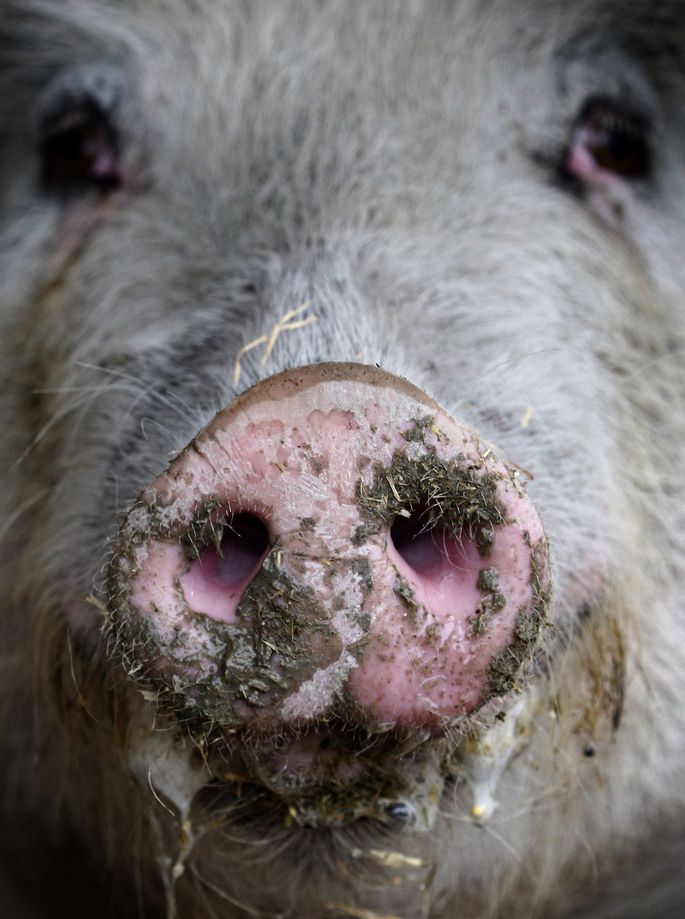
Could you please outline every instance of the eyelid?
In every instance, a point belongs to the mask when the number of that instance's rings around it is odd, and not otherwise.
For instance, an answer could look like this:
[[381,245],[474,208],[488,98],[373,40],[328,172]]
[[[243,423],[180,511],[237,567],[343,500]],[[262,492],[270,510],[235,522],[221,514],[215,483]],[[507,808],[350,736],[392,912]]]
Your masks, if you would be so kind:
[[61,72],[44,90],[38,106],[38,133],[42,136],[47,126],[69,108],[85,104],[89,101],[97,106],[110,117],[116,117],[124,95],[127,80],[119,68],[111,65],[102,65],[79,65]]

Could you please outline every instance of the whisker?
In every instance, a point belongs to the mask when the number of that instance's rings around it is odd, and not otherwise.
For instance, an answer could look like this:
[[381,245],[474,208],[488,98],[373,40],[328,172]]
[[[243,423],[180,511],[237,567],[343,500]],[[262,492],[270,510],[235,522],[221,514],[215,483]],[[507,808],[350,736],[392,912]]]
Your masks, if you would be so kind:
[[218,897],[257,919],[266,919],[263,913],[256,910],[248,904],[237,899],[229,895],[226,891],[221,889],[201,875],[196,865],[191,862],[189,869],[192,875],[198,883],[203,885],[217,895]]
[[71,413],[77,411],[83,404],[86,400],[81,398],[60,408],[40,429],[14,462],[13,468],[17,469],[45,437],[49,434],[52,429]]
[[[129,382],[143,389],[145,393],[151,395],[163,404],[177,412],[186,420],[193,417],[195,411],[177,394],[172,392],[167,395],[163,395],[155,390],[154,386],[127,372],[101,366],[78,360],[75,365],[95,372],[110,375]],[[188,414],[182,415],[181,408]]]
[[33,495],[22,502],[8,517],[0,528],[0,543],[11,530],[14,525],[21,517],[42,500],[48,496],[51,491],[47,487],[39,490]]

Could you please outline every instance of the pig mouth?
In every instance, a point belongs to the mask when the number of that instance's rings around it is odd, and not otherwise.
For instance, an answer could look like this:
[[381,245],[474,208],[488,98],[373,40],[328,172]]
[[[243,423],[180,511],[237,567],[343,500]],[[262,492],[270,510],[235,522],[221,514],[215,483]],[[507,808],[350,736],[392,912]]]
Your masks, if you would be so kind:
[[427,830],[433,825],[450,776],[453,745],[424,731],[389,729],[383,732],[372,732],[349,726],[332,718],[296,732],[291,730],[261,737],[246,732],[211,761],[212,779],[197,795],[197,807],[215,816],[225,815],[249,821],[264,812],[265,802],[281,824],[312,828],[344,826],[362,821],[389,828]]

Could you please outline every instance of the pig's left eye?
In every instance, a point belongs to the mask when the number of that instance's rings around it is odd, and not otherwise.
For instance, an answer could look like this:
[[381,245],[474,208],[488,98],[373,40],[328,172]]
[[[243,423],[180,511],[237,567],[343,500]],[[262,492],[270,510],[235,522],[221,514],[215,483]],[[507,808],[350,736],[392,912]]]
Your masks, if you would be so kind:
[[121,180],[118,137],[108,114],[94,99],[86,98],[62,107],[43,123],[41,133],[41,178],[46,190],[66,193],[91,188],[107,191],[119,187]]
[[579,115],[574,126],[570,143],[565,154],[563,170],[566,174],[591,184],[599,184],[614,175],[628,180],[648,179],[652,168],[651,127],[647,118],[642,114],[615,100],[602,97],[594,97],[586,102]]

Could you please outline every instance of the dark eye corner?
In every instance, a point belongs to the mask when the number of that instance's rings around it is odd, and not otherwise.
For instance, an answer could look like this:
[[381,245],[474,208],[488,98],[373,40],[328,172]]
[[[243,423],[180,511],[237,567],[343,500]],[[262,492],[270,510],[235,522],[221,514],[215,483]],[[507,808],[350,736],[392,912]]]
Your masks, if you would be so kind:
[[599,186],[608,184],[616,177],[629,181],[648,179],[652,175],[654,158],[652,126],[647,114],[618,100],[604,96],[593,96],[584,103],[572,127],[570,140],[564,151],[561,164],[562,178],[584,185]]
[[93,96],[87,94],[80,97],[64,99],[47,114],[40,125],[40,177],[43,188],[47,191],[62,194],[69,194],[94,189],[104,193],[114,190],[122,184],[119,135],[113,123],[112,114]]

